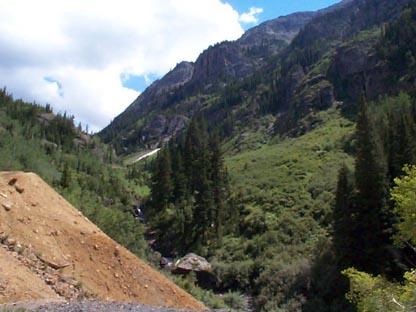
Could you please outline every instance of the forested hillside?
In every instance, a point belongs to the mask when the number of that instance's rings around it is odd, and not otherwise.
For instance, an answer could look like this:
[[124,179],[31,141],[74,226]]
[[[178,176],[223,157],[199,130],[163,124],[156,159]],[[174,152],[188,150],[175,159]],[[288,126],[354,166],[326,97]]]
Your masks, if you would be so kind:
[[137,204],[141,195],[139,186],[144,184],[143,178],[116,164],[117,159],[112,148],[101,143],[97,137],[93,137],[83,132],[80,126],[74,127],[74,117],[63,114],[54,114],[49,105],[45,107],[13,99],[4,87],[0,92],[0,170],[14,170],[31,171],[37,173],[51,185],[57,189],[92,221],[111,237],[125,246],[135,253],[143,254],[146,245],[143,238],[144,226],[134,218],[133,206]]
[[162,150],[153,164],[150,206],[154,209],[148,209],[147,216],[157,231],[156,243],[154,247],[165,255],[173,256],[194,252],[205,255],[211,254],[221,246],[223,236],[230,233],[234,233],[238,225],[238,210],[231,201],[231,197],[228,174],[225,170],[223,156],[220,149],[220,143],[218,133],[214,133],[209,139],[204,121],[194,118],[183,138],[179,137],[171,141],[168,147]]

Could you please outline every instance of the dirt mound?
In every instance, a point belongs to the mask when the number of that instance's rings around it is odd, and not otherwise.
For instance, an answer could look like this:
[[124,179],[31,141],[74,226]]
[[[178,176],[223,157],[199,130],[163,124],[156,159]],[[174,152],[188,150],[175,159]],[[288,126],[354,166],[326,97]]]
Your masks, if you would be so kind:
[[35,174],[18,172],[1,172],[0,180],[0,303],[24,300],[71,300],[90,299],[108,301],[136,302],[154,305],[189,309],[202,310],[206,307],[107,236]]

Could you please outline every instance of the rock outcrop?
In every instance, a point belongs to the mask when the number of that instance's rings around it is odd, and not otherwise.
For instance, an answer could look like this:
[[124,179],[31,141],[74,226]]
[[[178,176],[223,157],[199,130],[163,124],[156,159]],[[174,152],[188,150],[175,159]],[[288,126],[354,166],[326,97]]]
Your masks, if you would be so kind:
[[328,108],[336,101],[340,101],[348,103],[358,103],[363,90],[368,99],[375,99],[378,95],[388,93],[391,87],[388,78],[392,72],[379,57],[376,51],[376,45],[381,35],[376,31],[382,24],[398,17],[409,0],[401,0],[394,2],[386,0],[355,0],[353,1],[344,1],[312,19],[304,29],[302,29],[282,56],[282,69],[279,81],[279,103],[277,111],[279,115],[275,127],[280,134],[290,134],[294,128],[298,127],[298,121],[309,113]]

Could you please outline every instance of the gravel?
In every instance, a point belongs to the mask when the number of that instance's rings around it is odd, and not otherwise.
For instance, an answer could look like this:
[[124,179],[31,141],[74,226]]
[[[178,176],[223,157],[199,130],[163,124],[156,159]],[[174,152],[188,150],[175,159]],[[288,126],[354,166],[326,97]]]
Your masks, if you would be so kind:
[[[0,312],[6,312],[23,311],[18,309],[23,307],[24,311],[47,312],[121,312],[195,312],[195,310],[184,310],[172,308],[160,307],[132,303],[110,302],[86,301],[81,302],[77,302],[43,303],[29,302],[5,305],[0,305]],[[228,310],[215,310],[217,312]]]

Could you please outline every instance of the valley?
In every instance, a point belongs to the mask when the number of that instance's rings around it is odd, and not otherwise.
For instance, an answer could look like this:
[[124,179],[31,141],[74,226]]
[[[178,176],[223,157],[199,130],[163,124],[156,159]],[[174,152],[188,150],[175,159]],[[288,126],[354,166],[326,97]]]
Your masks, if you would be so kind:
[[[14,99],[5,87],[0,93],[0,183],[0,230],[2,245],[0,263],[9,263],[12,272],[0,268],[0,303],[30,299],[67,300],[93,299],[132,302],[188,309],[231,309],[237,311],[396,311],[398,304],[404,309],[415,305],[415,266],[413,205],[409,203],[416,161],[416,46],[413,39],[416,34],[416,2],[411,0],[345,0],[328,8],[315,12],[300,12],[268,21],[246,31],[240,39],[218,43],[205,49],[194,62],[182,62],[146,89],[118,116],[99,133],[90,135],[74,125],[74,117],[52,112],[51,108]],[[189,253],[195,253],[209,260],[212,269],[204,275],[199,273],[173,274],[160,266],[167,259],[177,260]],[[65,297],[48,283],[46,276],[54,276],[53,285],[61,285],[56,280],[72,278],[63,288],[74,290]],[[32,276],[35,291],[29,290],[18,276]],[[13,278],[17,286],[5,287],[5,281]],[[9,184],[15,176],[18,184]]]

